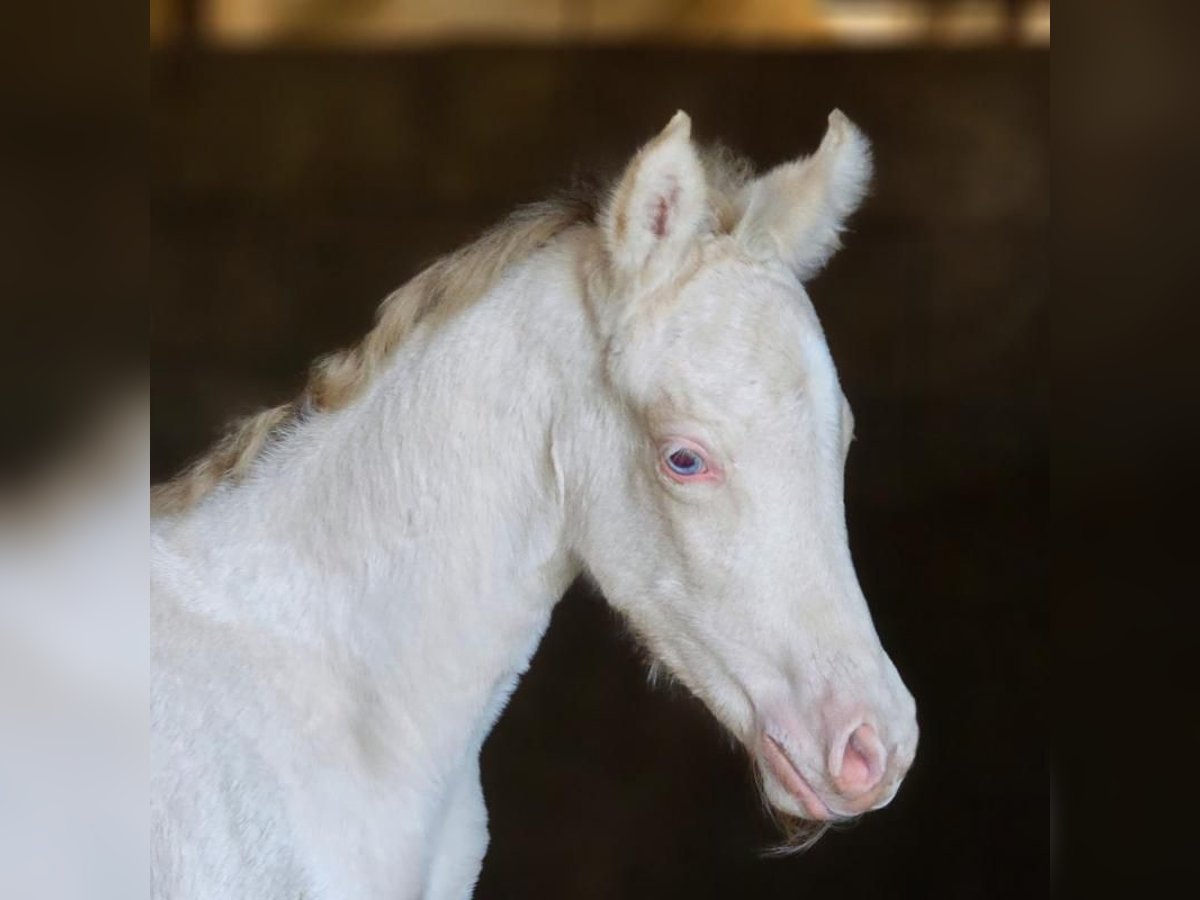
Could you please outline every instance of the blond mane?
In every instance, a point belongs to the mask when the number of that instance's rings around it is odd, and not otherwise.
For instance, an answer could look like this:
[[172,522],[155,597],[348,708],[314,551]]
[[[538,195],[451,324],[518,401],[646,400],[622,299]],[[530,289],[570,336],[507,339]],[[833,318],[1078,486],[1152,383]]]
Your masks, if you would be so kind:
[[[262,451],[278,434],[308,414],[342,408],[352,402],[383,367],[386,360],[420,322],[449,318],[485,295],[508,267],[541,248],[575,225],[593,224],[605,192],[588,183],[564,192],[552,200],[521,207],[470,245],[445,256],[388,296],[379,306],[374,327],[357,346],[321,357],[312,365],[307,384],[298,398],[237,420],[207,453],[190,464],[181,474],[151,489],[151,511],[154,516],[176,515],[192,507],[225,481],[235,481],[245,475]],[[748,164],[719,146],[706,151],[704,161],[710,184],[710,197],[717,226],[722,231],[731,231],[736,215],[736,197],[741,187],[752,175]]]

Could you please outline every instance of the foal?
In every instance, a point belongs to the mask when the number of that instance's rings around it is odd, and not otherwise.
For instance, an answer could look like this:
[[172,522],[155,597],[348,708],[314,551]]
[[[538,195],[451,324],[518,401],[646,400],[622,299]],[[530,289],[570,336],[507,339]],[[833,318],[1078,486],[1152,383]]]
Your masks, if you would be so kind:
[[555,603],[580,572],[588,572],[652,652],[745,746],[756,762],[768,802],[783,814],[819,822],[859,814],[890,802],[918,743],[914,704],[874,631],[851,561],[843,513],[843,470],[853,422],[815,312],[802,285],[837,249],[839,231],[864,194],[870,174],[869,144],[837,111],[817,152],[756,178],[724,159],[699,154],[683,112],[636,154],[601,207],[554,202],[522,211],[474,245],[432,266],[383,303],[377,325],[359,347],[321,362],[301,399],[251,418],[183,476],[155,491],[152,537],[153,635],[152,883],[156,898],[461,898],[471,894],[488,841],[478,766],[480,748],[541,638]]

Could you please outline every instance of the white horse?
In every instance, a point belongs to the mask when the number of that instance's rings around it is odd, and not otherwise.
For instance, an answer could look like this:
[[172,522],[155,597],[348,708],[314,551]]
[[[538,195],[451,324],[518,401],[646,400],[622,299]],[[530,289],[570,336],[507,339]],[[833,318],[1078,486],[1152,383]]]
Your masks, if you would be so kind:
[[153,691],[152,878],[156,898],[461,898],[473,890],[488,842],[479,776],[480,747],[537,646],[556,602],[578,573],[588,572],[662,665],[697,695],[753,756],[769,804],[787,816],[826,822],[888,804],[913,758],[918,737],[914,703],[877,638],[851,561],[843,512],[843,470],[853,422],[815,312],[802,285],[837,249],[839,231],[865,192],[870,172],[869,144],[837,111],[818,151],[756,178],[726,156],[700,154],[683,112],[636,154],[604,202],[559,201],[524,210],[474,245],[436,264],[384,302],[377,325],[360,346],[322,361],[301,399],[248,420],[192,470],[156,491],[152,546],[154,677]]

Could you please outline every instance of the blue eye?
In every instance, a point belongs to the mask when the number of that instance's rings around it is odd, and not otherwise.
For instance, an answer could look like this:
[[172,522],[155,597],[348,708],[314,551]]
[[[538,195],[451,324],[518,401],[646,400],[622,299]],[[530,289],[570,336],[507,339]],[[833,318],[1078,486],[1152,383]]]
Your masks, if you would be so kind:
[[692,476],[700,474],[705,470],[704,460],[695,452],[686,448],[677,448],[665,457],[666,466],[674,473],[681,476]]

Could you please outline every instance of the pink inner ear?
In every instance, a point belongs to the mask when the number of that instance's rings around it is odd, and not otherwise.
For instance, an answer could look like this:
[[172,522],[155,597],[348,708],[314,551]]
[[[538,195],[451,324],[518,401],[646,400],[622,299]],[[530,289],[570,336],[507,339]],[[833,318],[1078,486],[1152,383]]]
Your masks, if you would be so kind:
[[667,235],[667,227],[671,209],[677,204],[679,193],[679,187],[676,183],[666,194],[658,196],[656,203],[652,225],[653,234],[660,239]]

